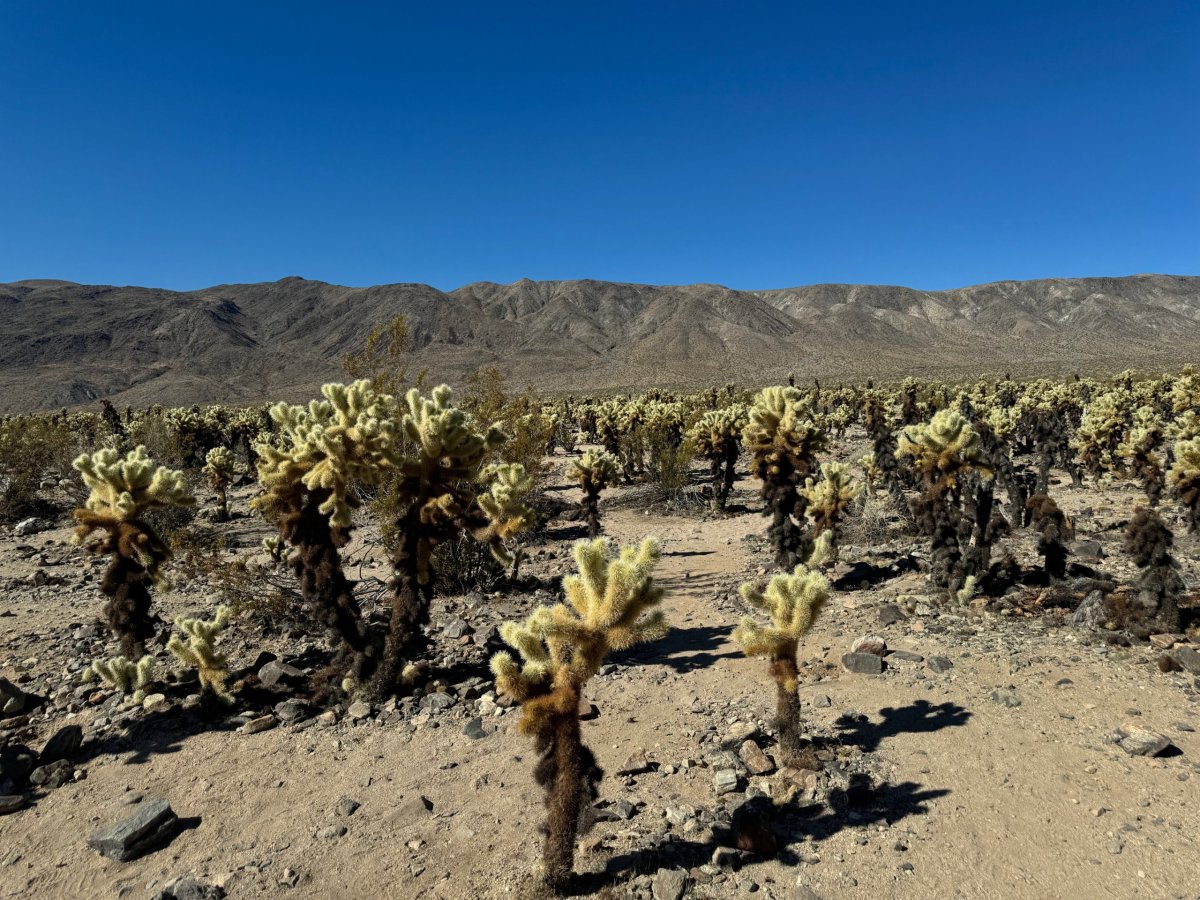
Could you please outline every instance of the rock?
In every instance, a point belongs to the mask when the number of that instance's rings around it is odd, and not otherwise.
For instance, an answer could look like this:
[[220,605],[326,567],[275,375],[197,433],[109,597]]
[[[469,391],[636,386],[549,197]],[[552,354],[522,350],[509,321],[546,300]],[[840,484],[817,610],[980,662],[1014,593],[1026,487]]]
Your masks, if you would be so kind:
[[347,711],[348,716],[355,719],[362,719],[369,718],[374,711],[372,705],[364,699],[358,699],[351,703]]
[[10,814],[16,812],[25,807],[27,801],[23,795],[17,794],[11,794],[9,795],[0,795],[0,816]]
[[1021,706],[1021,702],[1013,690],[997,690],[992,692],[990,699],[993,701],[1001,704],[1008,708],[1016,708]]
[[152,900],[223,900],[226,896],[225,889],[217,885],[208,884],[190,876],[172,881],[162,890],[152,896]]
[[621,767],[614,773],[619,776],[625,776],[641,774],[650,771],[652,767],[651,763],[647,758],[644,750],[637,750],[630,755]]
[[898,660],[906,662],[920,663],[925,661],[925,657],[920,654],[908,651],[900,650],[895,650],[888,654],[887,658],[889,662],[893,660]]
[[87,844],[102,855],[122,862],[134,859],[166,845],[179,830],[180,822],[170,805],[165,799],[158,799],[142,804],[133,815],[114,825],[98,830],[88,837]]
[[274,712],[281,722],[291,724],[308,718],[311,714],[311,705],[306,701],[299,698],[291,698],[275,705]]
[[272,660],[263,665],[258,671],[258,679],[263,686],[270,688],[278,686],[294,686],[303,682],[305,677],[303,672],[292,666],[277,660]]
[[62,760],[68,760],[76,754],[82,745],[83,739],[83,729],[77,725],[69,725],[61,728],[48,740],[39,757],[39,762],[44,765]]
[[462,638],[472,633],[472,629],[467,622],[460,618],[453,618],[447,622],[443,629],[443,634],[447,637],[454,639]]
[[487,736],[488,732],[484,729],[482,718],[476,717],[469,720],[464,727],[463,734],[474,740],[482,739]]
[[1172,655],[1174,660],[1184,669],[1195,675],[1200,675],[1200,652],[1191,647],[1180,647],[1175,650]]
[[744,804],[735,811],[731,825],[735,846],[739,849],[760,856],[774,856],[778,848],[777,838],[771,826],[770,808],[769,801],[764,798],[756,798]]
[[864,636],[857,639],[852,646],[851,653],[864,653],[882,656],[887,652],[887,646],[885,641],[882,637],[874,636]]
[[736,770],[730,769],[724,769],[714,772],[713,781],[714,790],[717,796],[736,791],[738,788],[740,779]]
[[8,716],[20,714],[25,708],[28,698],[22,690],[5,678],[0,677],[0,715]]
[[24,787],[29,776],[36,764],[36,756],[29,748],[18,743],[0,747],[0,791],[8,793],[15,793]]
[[878,620],[880,624],[886,626],[900,622],[905,619],[905,615],[896,604],[886,604],[878,610]]
[[166,695],[161,693],[153,693],[143,698],[142,706],[144,710],[151,712],[166,709],[169,705]]
[[1156,756],[1172,745],[1168,738],[1134,722],[1128,721],[1117,730],[1116,734],[1118,745],[1131,756]]
[[319,834],[321,838],[328,840],[335,840],[347,834],[348,830],[347,826],[340,824],[328,826],[321,830]]
[[1157,667],[1163,674],[1182,670],[1182,666],[1170,654],[1161,654],[1157,660]]
[[655,875],[652,882],[651,889],[653,900],[681,900],[687,887],[688,877],[686,871],[679,869],[664,869],[659,870]]
[[20,521],[13,528],[13,534],[18,537],[24,537],[51,529],[53,526],[49,521],[35,517],[31,517]]
[[238,729],[239,732],[246,735],[251,735],[263,732],[274,728],[279,724],[279,720],[272,714],[267,714],[249,721]]
[[775,765],[767,754],[755,742],[747,740],[742,745],[739,751],[739,756],[751,774],[760,776],[768,774],[775,770]]
[[846,671],[859,674],[874,675],[881,675],[884,665],[881,657],[872,653],[865,653],[851,652],[843,655],[841,659],[842,664]]
[[455,698],[446,693],[434,692],[425,695],[420,701],[420,707],[431,712],[439,712],[444,711],[454,706],[457,702]]
[[1102,591],[1094,590],[1089,593],[1072,614],[1070,620],[1072,625],[1087,630],[1097,630],[1101,628],[1105,620],[1104,595]]
[[343,817],[351,817],[362,805],[355,800],[347,796],[342,796],[337,805],[336,814]]
[[932,671],[938,674],[944,673],[953,667],[953,663],[948,657],[937,655],[927,657],[926,662],[927,667]]
[[1149,640],[1152,645],[1159,649],[1169,650],[1177,643],[1186,641],[1186,635],[1178,633],[1165,633],[1150,635]]
[[1076,556],[1091,562],[1097,562],[1103,559],[1105,555],[1103,550],[1099,542],[1092,540],[1087,541],[1080,541],[1074,545],[1074,551]]
[[74,772],[74,764],[68,760],[59,760],[34,769],[29,776],[29,784],[48,790],[57,789],[72,780]]

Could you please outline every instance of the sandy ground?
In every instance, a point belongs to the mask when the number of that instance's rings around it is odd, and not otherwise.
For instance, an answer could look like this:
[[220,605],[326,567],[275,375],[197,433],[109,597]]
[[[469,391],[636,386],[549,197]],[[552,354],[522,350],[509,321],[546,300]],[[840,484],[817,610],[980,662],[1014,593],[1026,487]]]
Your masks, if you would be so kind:
[[[687,897],[1113,897],[1200,897],[1198,679],[1185,673],[1161,674],[1149,646],[1117,647],[1046,617],[1005,616],[984,609],[922,605],[902,621],[882,626],[879,609],[899,596],[931,598],[923,576],[910,573],[867,590],[837,593],[802,647],[804,711],[814,736],[836,749],[835,762],[775,825],[787,847],[776,857],[714,864],[714,827],[756,790],[781,797],[785,776],[743,777],[740,792],[715,796],[713,755],[752,736],[769,752],[774,695],[763,661],[744,658],[730,636],[743,611],[735,587],[770,565],[754,484],[742,480],[726,518],[650,513],[627,489],[613,491],[605,511],[605,532],[622,544],[655,534],[665,550],[658,570],[673,631],[666,639],[617,656],[587,691],[599,714],[584,724],[584,737],[606,771],[600,796],[631,815],[598,822],[581,840],[576,870],[593,874],[580,890],[616,896],[671,897],[670,871],[687,871]],[[63,723],[89,725],[74,780],[0,820],[0,897],[148,897],[172,879],[189,874],[222,886],[230,896],[460,898],[526,896],[540,848],[541,792],[532,781],[533,748],[517,731],[514,710],[486,715],[481,739],[463,733],[478,701],[461,698],[446,711],[325,723],[316,719],[251,735],[225,728],[187,729],[177,702],[153,728],[90,727],[109,707],[87,707],[0,731],[37,749]],[[0,542],[0,673],[26,687],[74,689],[72,628],[92,622],[102,606],[93,584],[78,584],[83,561],[60,530]],[[164,849],[127,864],[103,858],[84,844],[88,833],[131,814],[134,795],[167,798],[180,816],[199,820]],[[1068,482],[1054,488],[1062,507],[1077,518],[1080,540],[1097,538],[1109,553],[1104,570],[1128,578],[1115,524],[1137,501],[1133,490],[1072,489]],[[837,663],[856,638],[870,633],[926,661],[891,659],[881,676],[850,674]],[[1175,749],[1160,758],[1131,757],[1109,740],[1114,728],[1131,719],[1171,738]],[[916,540],[854,534],[853,524],[842,560],[921,549]],[[173,591],[160,600],[164,613],[211,608],[211,598]],[[1196,541],[1181,538],[1177,548],[1190,584],[1196,584]],[[561,557],[530,563],[539,574],[561,574],[566,543],[551,541]],[[614,774],[643,749],[652,770],[627,777]],[[260,647],[244,636],[232,654],[235,664],[249,664]],[[1028,565],[1036,564],[1029,535],[1008,540]],[[67,583],[35,587],[28,580],[38,567]],[[266,532],[256,520],[241,520],[248,547]],[[868,784],[842,804],[826,802],[839,787]],[[457,597],[448,606],[470,622],[470,602]],[[945,655],[954,665],[940,674],[926,660]],[[361,805],[346,816],[343,797]],[[551,538],[576,527],[552,525]],[[440,600],[434,622],[448,613]]]

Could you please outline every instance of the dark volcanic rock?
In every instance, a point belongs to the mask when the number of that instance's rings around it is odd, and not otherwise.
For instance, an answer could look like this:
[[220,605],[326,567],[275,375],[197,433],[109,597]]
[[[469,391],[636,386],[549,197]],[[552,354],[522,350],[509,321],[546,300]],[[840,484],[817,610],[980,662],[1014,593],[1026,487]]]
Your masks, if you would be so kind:
[[120,861],[128,861],[165,846],[180,830],[180,821],[165,798],[143,803],[132,816],[109,827],[100,829],[87,838],[88,846],[96,850],[102,855]]

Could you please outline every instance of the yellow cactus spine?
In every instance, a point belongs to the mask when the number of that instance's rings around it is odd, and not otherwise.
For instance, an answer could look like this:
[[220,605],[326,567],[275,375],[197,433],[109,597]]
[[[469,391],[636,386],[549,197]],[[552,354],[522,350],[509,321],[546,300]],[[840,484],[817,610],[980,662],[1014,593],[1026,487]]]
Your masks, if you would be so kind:
[[234,701],[226,685],[229,675],[227,657],[216,650],[215,643],[221,633],[227,628],[230,615],[229,607],[222,605],[216,611],[214,619],[208,621],[198,618],[177,618],[175,624],[188,638],[186,645],[178,634],[172,634],[166,648],[183,664],[197,669],[203,695],[214,697],[224,703],[229,704]]

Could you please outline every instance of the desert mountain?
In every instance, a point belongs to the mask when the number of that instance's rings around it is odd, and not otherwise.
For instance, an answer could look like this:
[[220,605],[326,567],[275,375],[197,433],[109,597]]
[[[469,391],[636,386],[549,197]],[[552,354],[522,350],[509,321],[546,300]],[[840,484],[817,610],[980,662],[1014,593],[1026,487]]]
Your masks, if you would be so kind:
[[939,292],[894,287],[829,284],[768,291],[735,291],[717,285],[653,286],[584,280],[472,284],[447,293],[419,283],[352,288],[292,277],[272,283],[224,285],[188,292],[39,280],[0,285],[0,410],[9,412],[88,404],[105,397],[120,405],[259,402],[310,397],[324,380],[340,377],[340,357],[360,346],[371,325],[404,313],[415,337],[415,364],[454,384],[481,366],[498,365],[518,387],[527,384],[555,392],[694,387],[736,380],[749,386],[783,379],[789,374],[831,382],[862,378],[897,379],[906,375],[968,377],[986,373],[1048,374],[1173,366],[1195,358],[1200,329],[1200,276],[1142,276],[1002,282]]

